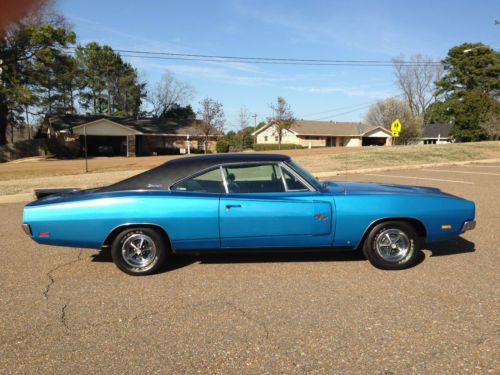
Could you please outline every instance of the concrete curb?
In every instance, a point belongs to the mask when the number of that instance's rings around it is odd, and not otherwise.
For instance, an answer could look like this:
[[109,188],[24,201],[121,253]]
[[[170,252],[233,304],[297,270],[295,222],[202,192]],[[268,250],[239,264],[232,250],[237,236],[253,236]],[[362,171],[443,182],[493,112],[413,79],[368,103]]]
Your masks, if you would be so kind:
[[[434,163],[419,164],[406,166],[400,166],[386,167],[340,171],[334,171],[313,173],[316,177],[321,178],[345,175],[358,174],[405,169],[416,169],[432,167],[452,166],[456,166],[472,164],[477,164],[500,163],[500,159],[481,159],[483,160],[460,161],[456,162]],[[0,195],[0,204],[27,202],[35,199],[34,193],[24,193],[22,194],[4,195]]]

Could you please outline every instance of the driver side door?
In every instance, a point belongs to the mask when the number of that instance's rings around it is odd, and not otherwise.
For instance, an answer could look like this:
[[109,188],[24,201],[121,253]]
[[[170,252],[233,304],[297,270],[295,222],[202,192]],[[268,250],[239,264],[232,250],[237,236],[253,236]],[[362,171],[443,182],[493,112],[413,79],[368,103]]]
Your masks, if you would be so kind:
[[283,247],[294,247],[325,246],[331,243],[332,210],[329,202],[321,200],[321,193],[310,190],[303,185],[294,191],[289,190],[279,163],[259,164],[227,165],[222,168],[227,189],[227,194],[222,194],[219,201],[220,236],[222,248]]

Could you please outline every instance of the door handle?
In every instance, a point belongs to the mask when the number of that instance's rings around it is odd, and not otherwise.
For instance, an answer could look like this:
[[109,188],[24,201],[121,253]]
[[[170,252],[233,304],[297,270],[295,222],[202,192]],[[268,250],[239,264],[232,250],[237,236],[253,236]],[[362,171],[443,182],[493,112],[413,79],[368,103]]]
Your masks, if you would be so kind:
[[225,208],[228,210],[232,208],[241,208],[241,205],[237,204],[239,205],[226,204],[228,205],[225,205]]

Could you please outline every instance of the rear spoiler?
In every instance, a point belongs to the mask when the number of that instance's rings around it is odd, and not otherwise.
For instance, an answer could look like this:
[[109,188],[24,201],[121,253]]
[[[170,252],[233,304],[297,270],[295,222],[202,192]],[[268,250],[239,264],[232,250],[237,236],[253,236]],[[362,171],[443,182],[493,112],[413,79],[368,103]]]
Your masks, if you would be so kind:
[[80,190],[79,188],[44,188],[40,189],[34,189],[34,192],[37,199],[40,199],[47,196],[54,194],[73,192]]

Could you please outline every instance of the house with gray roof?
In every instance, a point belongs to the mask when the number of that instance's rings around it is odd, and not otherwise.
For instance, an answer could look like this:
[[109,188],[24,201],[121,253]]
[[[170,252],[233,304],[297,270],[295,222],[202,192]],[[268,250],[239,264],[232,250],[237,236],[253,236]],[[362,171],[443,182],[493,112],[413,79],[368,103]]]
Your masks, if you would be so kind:
[[[372,146],[383,146],[391,144],[392,136],[391,132],[383,127],[369,126],[361,123],[351,122],[318,121],[300,120],[296,120],[289,129],[284,130],[282,138],[282,144],[297,144],[307,148],[316,147],[345,147]],[[253,133],[256,139],[256,144],[278,144],[278,135],[275,123],[271,121]]]
[[[83,149],[86,141],[88,155],[93,156],[103,155],[114,156],[134,156],[162,154],[171,154],[205,149],[205,137],[200,128],[200,120],[192,119],[175,120],[148,118],[132,118],[97,115],[83,115],[63,114],[61,115],[46,115],[41,130],[41,134],[49,138],[57,138],[65,142],[78,142]],[[212,128],[206,146],[208,150],[214,151],[217,138],[222,135]]]
[[432,123],[430,124],[424,124],[422,130],[422,137],[418,141],[418,143],[423,144],[444,144],[453,142],[453,139],[450,133],[453,124],[445,123]]

